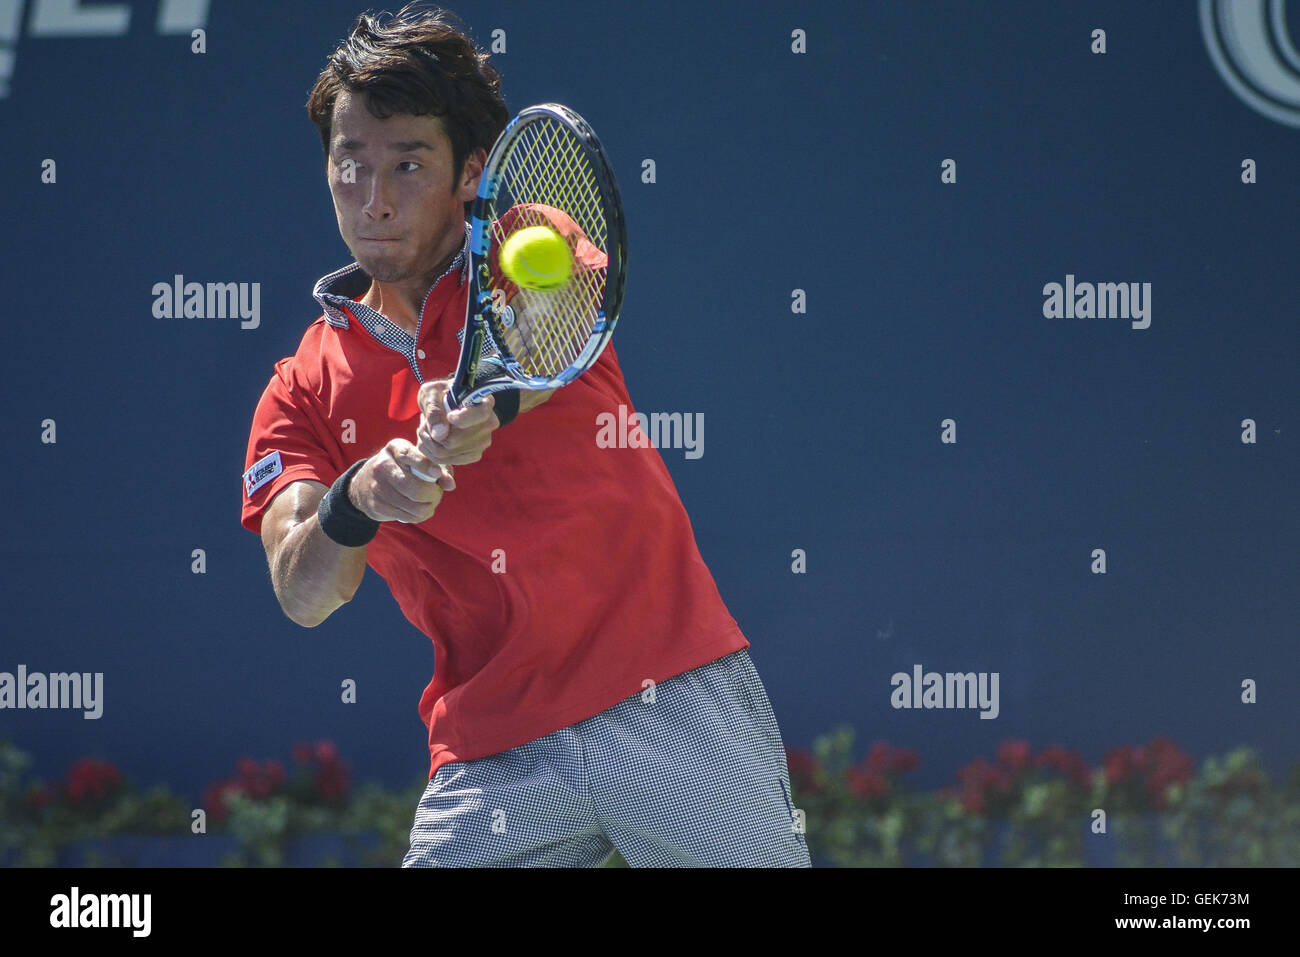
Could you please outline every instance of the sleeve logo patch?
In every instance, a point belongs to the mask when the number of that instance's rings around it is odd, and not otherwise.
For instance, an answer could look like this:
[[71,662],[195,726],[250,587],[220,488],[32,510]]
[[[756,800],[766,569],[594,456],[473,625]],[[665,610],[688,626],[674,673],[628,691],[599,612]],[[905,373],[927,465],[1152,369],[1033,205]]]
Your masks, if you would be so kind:
[[276,451],[269,454],[257,462],[244,473],[243,478],[246,495],[250,499],[253,493],[282,473],[283,469],[280,452]]

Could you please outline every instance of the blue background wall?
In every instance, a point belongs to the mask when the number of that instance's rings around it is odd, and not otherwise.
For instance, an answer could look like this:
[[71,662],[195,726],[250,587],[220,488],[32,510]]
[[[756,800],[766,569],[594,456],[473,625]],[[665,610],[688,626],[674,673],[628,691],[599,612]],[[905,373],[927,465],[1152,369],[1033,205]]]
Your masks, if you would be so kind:
[[[614,159],[628,212],[631,272],[617,349],[639,409],[704,413],[704,457],[663,450],[725,601],[749,637],[788,745],[802,746],[840,722],[922,753],[921,784],[946,783],[957,765],[1009,736],[1072,746],[1096,762],[1108,748],[1168,733],[1197,757],[1249,743],[1278,771],[1299,754],[1297,634],[1297,130],[1257,114],[1230,91],[1213,66],[1190,3],[462,3],[457,9],[482,44],[503,28],[509,49],[497,58],[511,112],[545,99],[569,103],[591,121]],[[0,249],[6,304],[0,480],[6,513],[0,598],[0,670],[105,672],[105,716],[88,722],[76,712],[0,711],[0,733],[37,756],[36,773],[55,778],[81,753],[114,758],[134,779],[196,793],[244,755],[285,758],[293,741],[332,737],[359,777],[406,785],[428,767],[416,704],[434,666],[430,642],[409,625],[373,572],[355,600],[314,631],[295,627],[277,608],[259,540],[239,527],[240,477],[251,414],[275,363],[317,315],[312,281],[351,260],[334,224],[317,136],[302,107],[317,72],[360,8],[356,2],[210,2],[205,55],[191,54],[189,34],[159,34],[154,2],[130,2],[127,32],[111,37],[34,37],[26,3],[0,118]],[[1000,672],[1001,715],[892,709],[890,675],[919,663],[928,670]],[[1042,286],[1080,280],[1152,283],[1152,326],[1136,331],[1124,320],[1044,319]],[[196,282],[260,282],[262,321],[154,319],[151,288],[179,273]],[[1240,703],[1242,679],[1260,681],[1259,704]],[[339,703],[342,679],[357,679],[359,703]],[[958,421],[958,444],[940,443],[940,420]],[[1258,444],[1240,442],[1242,418],[1258,422]],[[1092,29],[1105,28],[1109,53],[1090,53]],[[1255,159],[1260,182],[1243,185],[1239,164]],[[958,183],[940,183],[943,159],[958,161]],[[1108,574],[1089,572],[1096,547],[1107,549]],[[791,53],[791,30],[807,31],[807,54]],[[40,182],[43,159],[57,160],[57,184]],[[206,549],[207,574],[191,573],[193,548]],[[807,315],[791,313],[793,289],[807,291]],[[794,548],[807,550],[807,574],[791,573]],[[45,418],[57,420],[57,444],[40,442]],[[656,160],[657,183],[641,182],[643,159]],[[1300,3],[1290,4],[1290,33],[1300,38]]]

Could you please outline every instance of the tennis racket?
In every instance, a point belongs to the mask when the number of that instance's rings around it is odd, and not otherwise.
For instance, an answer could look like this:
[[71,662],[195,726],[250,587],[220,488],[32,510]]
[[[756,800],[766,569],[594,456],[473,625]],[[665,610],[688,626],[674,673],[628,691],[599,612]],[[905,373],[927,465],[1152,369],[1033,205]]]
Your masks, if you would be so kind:
[[[549,390],[571,383],[596,362],[613,333],[623,301],[626,270],[626,233],[619,190],[607,157],[593,130],[578,113],[560,104],[548,103],[525,108],[507,125],[489,155],[471,212],[471,282],[461,355],[446,401],[448,412],[503,389]],[[540,225],[549,226],[568,242],[574,266],[571,278],[557,288],[542,290],[518,287],[505,276],[499,265],[500,246],[519,229]]]

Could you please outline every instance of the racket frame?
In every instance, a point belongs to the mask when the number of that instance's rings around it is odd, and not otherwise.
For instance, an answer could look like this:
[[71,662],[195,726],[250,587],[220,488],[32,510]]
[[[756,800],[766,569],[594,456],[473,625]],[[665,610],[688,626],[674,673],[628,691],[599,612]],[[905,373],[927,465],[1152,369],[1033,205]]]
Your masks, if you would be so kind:
[[[470,292],[461,354],[452,386],[445,399],[448,411],[481,401],[489,394],[506,389],[550,390],[571,383],[595,363],[612,336],[623,302],[626,279],[626,230],[620,193],[604,148],[588,123],[577,112],[559,103],[545,103],[527,107],[511,120],[496,141],[486,163],[471,210],[470,233]],[[492,221],[488,209],[497,197],[504,159],[530,124],[548,118],[559,121],[573,131],[591,156],[593,171],[606,224],[606,279],[604,293],[591,334],[572,364],[553,377],[530,376],[515,360],[497,323],[501,321],[492,297],[490,258]],[[485,340],[491,340],[502,368],[480,381],[476,380]]]

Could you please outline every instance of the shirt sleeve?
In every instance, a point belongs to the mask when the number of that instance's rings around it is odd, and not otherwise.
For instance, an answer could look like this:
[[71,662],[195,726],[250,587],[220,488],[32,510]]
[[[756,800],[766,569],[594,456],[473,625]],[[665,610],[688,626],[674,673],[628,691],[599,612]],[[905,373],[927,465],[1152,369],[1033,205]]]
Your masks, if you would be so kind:
[[295,382],[292,357],[279,361],[254,413],[246,455],[243,483],[241,524],[246,528],[260,535],[263,514],[277,494],[293,482],[311,479],[330,486],[341,472],[329,450],[329,442],[324,433],[323,422],[312,396]]

